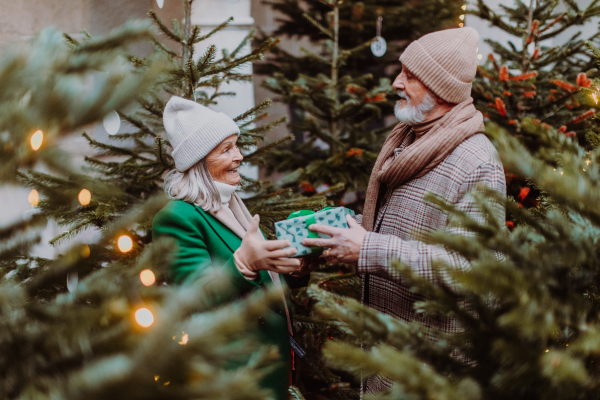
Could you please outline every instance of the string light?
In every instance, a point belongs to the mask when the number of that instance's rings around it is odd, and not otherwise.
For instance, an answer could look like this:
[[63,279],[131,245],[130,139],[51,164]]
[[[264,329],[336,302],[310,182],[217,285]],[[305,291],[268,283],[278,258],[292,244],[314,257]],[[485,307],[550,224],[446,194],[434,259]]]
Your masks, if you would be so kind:
[[128,252],[133,248],[133,244],[132,240],[129,236],[125,235],[123,235],[119,237],[118,242],[118,247],[120,251],[124,253]]
[[482,54],[478,54],[477,58],[480,60],[482,59],[483,55]]
[[79,192],[78,199],[81,205],[85,206],[89,204],[91,200],[91,195],[90,191],[86,189],[83,189]]
[[153,324],[154,320],[154,317],[152,313],[149,309],[145,308],[139,308],[135,313],[135,319],[138,324],[142,327],[145,328],[149,327]]
[[459,27],[461,28],[465,25],[463,23],[459,23]]
[[159,375],[155,375],[157,376],[154,376],[154,380],[157,381],[159,381],[157,380],[161,377]]
[[460,8],[462,8],[462,10],[466,10],[466,5],[464,5]]
[[39,202],[39,194],[37,190],[33,189],[34,190],[31,190],[28,196],[28,201],[31,206],[36,207],[38,207],[37,206]]
[[182,338],[180,342],[177,343],[181,345],[186,345],[189,340],[189,335],[184,333],[183,331],[184,335],[183,334]]
[[41,147],[43,140],[43,133],[40,129],[31,136],[30,143],[33,150],[36,151]]
[[89,257],[91,252],[89,246],[86,244],[82,244],[81,248],[80,249],[80,255],[82,258],[86,258]]
[[465,16],[464,14],[462,15],[460,15],[459,18],[461,21],[464,20]]
[[155,282],[155,275],[152,270],[148,269],[146,269],[140,272],[140,279],[143,285],[148,286],[152,286]]

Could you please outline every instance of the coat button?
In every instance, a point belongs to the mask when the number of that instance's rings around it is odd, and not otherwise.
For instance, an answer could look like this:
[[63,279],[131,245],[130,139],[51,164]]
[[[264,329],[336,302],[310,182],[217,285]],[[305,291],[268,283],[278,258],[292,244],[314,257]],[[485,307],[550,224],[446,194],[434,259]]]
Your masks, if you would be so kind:
[[258,321],[260,325],[264,325],[266,321],[264,317],[259,317]]

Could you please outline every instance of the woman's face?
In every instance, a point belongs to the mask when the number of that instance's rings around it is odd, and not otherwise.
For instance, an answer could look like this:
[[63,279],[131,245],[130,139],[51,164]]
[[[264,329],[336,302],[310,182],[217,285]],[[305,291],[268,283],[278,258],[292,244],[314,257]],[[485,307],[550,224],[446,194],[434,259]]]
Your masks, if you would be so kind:
[[207,163],[209,172],[214,180],[223,183],[231,185],[236,185],[240,182],[241,178],[239,174],[238,169],[243,158],[242,154],[236,146],[238,135],[234,134],[224,140],[206,156]]

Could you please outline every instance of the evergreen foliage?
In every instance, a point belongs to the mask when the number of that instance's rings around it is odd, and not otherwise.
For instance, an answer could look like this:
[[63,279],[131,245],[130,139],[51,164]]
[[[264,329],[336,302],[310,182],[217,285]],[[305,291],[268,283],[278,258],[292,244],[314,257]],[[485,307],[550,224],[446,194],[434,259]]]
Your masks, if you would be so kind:
[[315,76],[299,74],[297,79],[291,81],[282,73],[275,73],[273,77],[265,79],[264,86],[282,97],[283,101],[301,108],[305,113],[304,119],[290,127],[293,131],[307,132],[305,138],[292,142],[286,147],[273,152],[269,162],[270,170],[276,168],[280,171],[296,171],[299,181],[306,182],[304,191],[314,193],[314,186],[323,185],[343,184],[347,190],[366,189],[370,169],[377,156],[377,146],[390,128],[372,129],[370,124],[382,118],[381,106],[387,102],[386,96],[393,92],[389,78],[382,78],[369,89],[364,88],[374,79],[370,73],[355,77],[349,75],[339,76],[340,70],[350,57],[365,50],[370,44],[371,40],[351,49],[344,49],[339,47],[339,2],[331,2],[328,6],[334,20],[332,26],[325,25],[306,14],[306,19],[328,37],[323,43],[323,54],[317,54],[308,50],[304,50],[313,63],[317,63],[327,68],[327,74],[321,73]]
[[[437,232],[429,240],[459,253],[471,261],[471,270],[460,271],[437,265],[437,272],[449,274],[454,284],[437,286],[413,273],[409,266],[397,266],[413,289],[427,296],[427,300],[417,305],[418,311],[429,315],[451,315],[460,321],[465,331],[454,335],[438,332],[431,342],[419,322],[404,322],[314,287],[309,288],[324,316],[354,339],[325,344],[324,354],[332,366],[348,369],[364,376],[380,374],[391,380],[395,386],[378,398],[521,399],[596,399],[600,375],[598,367],[600,330],[598,294],[599,271],[597,206],[599,170],[598,147],[593,150],[591,164],[587,164],[586,149],[554,128],[546,128],[526,117],[520,124],[528,134],[535,136],[543,143],[535,153],[497,125],[491,125],[486,132],[493,138],[506,168],[527,177],[554,201],[543,213],[521,207],[509,200],[506,207],[522,222],[510,233],[493,222],[491,201],[504,202],[504,198],[488,198],[483,191],[474,195],[479,208],[491,214],[485,223],[480,224],[438,199],[430,199],[451,214],[453,222],[477,234],[476,240]],[[561,161],[563,173],[556,171],[556,159]],[[496,258],[497,251],[504,256],[500,259]]]
[[[560,130],[564,135],[577,137],[581,144],[585,144],[585,136],[587,132],[598,127],[597,119],[589,118],[594,114],[598,98],[583,95],[576,89],[580,87],[589,88],[594,77],[598,74],[593,55],[585,42],[600,44],[600,32],[584,38],[580,31],[572,34],[567,40],[561,39],[569,28],[576,28],[600,16],[600,5],[595,0],[585,8],[572,1],[537,0],[530,6],[517,0],[512,7],[503,5],[501,15],[495,12],[483,2],[479,0],[474,8],[466,11],[486,21],[510,35],[511,40],[505,45],[491,38],[484,39],[492,47],[494,54],[489,54],[479,68],[473,92],[476,105],[488,119],[523,139],[529,148],[536,149],[539,138],[522,129],[520,121],[526,117],[531,117]],[[527,187],[523,177],[507,175],[508,193],[526,207],[536,206],[540,192]]]
[[[441,199],[431,196],[428,200],[449,213],[451,225],[459,225],[476,235],[468,238],[438,231],[425,239],[462,255],[471,262],[470,270],[456,270],[440,263],[433,265],[438,274],[452,278],[445,284],[436,285],[412,272],[410,266],[397,264],[405,282],[427,299],[416,305],[417,311],[430,317],[451,316],[459,321],[463,329],[459,334],[429,331],[417,321],[402,321],[363,306],[357,300],[340,296],[317,285],[311,285],[307,291],[323,320],[343,331],[343,340],[330,340],[324,346],[323,352],[329,366],[347,370],[360,377],[380,375],[390,380],[390,388],[376,397],[384,399],[597,399],[600,380],[598,278],[598,183],[600,178],[597,121],[594,116],[600,80],[591,78],[600,59],[597,49],[588,41],[588,53],[575,38],[561,48],[542,48],[538,54],[555,55],[554,61],[538,67],[532,54],[515,50],[503,53],[503,61],[495,69],[493,59],[479,71],[482,75],[474,91],[480,106],[487,92],[503,100],[506,114],[495,104],[489,106],[486,132],[497,148],[507,174],[519,177],[542,195],[539,203],[524,207],[512,199],[498,198],[483,188],[471,195],[487,220],[481,224]],[[600,11],[595,1],[586,10],[578,9],[575,2],[566,1],[567,13],[557,15],[553,11],[558,2],[540,2],[533,9],[527,27],[529,9],[517,1],[515,9],[503,7],[512,18],[496,16],[480,1],[477,8],[495,24],[509,29],[509,21],[520,21],[512,31],[519,37],[539,35],[535,29],[566,29],[561,23],[572,25]],[[494,213],[496,203],[506,204],[507,213],[517,221],[512,232],[498,224]],[[529,60],[529,67],[520,68],[524,53]],[[579,50],[580,57],[571,59],[566,55]],[[525,96],[528,90],[536,90],[536,96]],[[547,101],[548,95],[555,95],[559,101]],[[574,86],[566,88],[556,80]]]
[[[147,398],[262,399],[270,396],[257,385],[278,357],[272,348],[258,348],[251,339],[231,344],[232,335],[253,325],[261,312],[280,298],[273,291],[230,303],[225,295],[217,302],[213,293],[228,293],[227,278],[217,272],[180,287],[164,285],[173,243],[165,239],[151,243],[151,221],[166,202],[161,186],[161,175],[174,167],[162,124],[162,114],[167,97],[175,94],[209,106],[228,94],[220,89],[225,82],[251,80],[251,76],[238,73],[236,67],[257,60],[277,42],[269,39],[244,56],[242,50],[252,38],[251,34],[231,53],[211,45],[203,55],[194,57],[194,46],[227,26],[226,22],[206,34],[190,24],[191,0],[184,0],[185,23],[174,20],[170,29],[150,10],[156,31],[150,29],[150,23],[132,23],[104,38],[92,38],[84,32],[81,42],[51,30],[42,32],[28,46],[14,49],[0,56],[0,80],[2,87],[0,121],[2,128],[2,183],[15,180],[37,191],[42,198],[28,218],[0,230],[0,396],[4,398]],[[98,121],[115,108],[122,119],[134,127],[133,132],[114,135],[108,144],[83,135],[99,155],[87,158],[84,170],[70,166],[68,154],[60,153],[55,139]],[[245,202],[252,213],[260,210],[263,231],[272,234],[272,222],[283,219],[294,209],[324,207],[325,196],[303,199],[265,183],[244,178],[244,186],[256,194]],[[270,104],[269,100],[235,118],[242,131],[239,143],[251,163],[259,163],[274,145],[253,150],[270,126],[254,127]],[[67,243],[67,251],[53,259],[34,258],[29,252],[49,218],[68,230],[52,240],[52,244]],[[156,50],[143,59],[129,56],[125,45],[143,39],[152,40]],[[151,327],[141,328],[134,315],[140,308],[149,308],[155,320]],[[94,243],[77,243],[76,234],[88,229],[98,229],[101,237]],[[42,147],[35,153],[28,144],[32,130],[42,129],[45,135]],[[140,281],[140,272],[149,269],[155,274],[156,282],[145,287]],[[246,354],[253,354],[250,363],[231,370],[231,362]],[[41,161],[52,169],[51,174],[29,169]],[[131,240],[131,250],[123,249],[117,240],[126,236]],[[84,189],[90,192],[91,200],[77,200]],[[177,45],[166,46],[156,32]]]
[[[338,1],[310,0],[303,2],[284,0],[267,3],[284,16],[274,34],[312,41],[310,48],[302,48],[303,55],[297,57],[281,46],[275,47],[263,63],[258,64],[255,72],[268,76],[262,86],[278,95],[278,99],[288,105],[293,116],[289,127],[295,136],[295,140],[277,148],[266,159],[265,166],[268,172],[277,171],[289,174],[281,184],[305,195],[312,196],[327,185],[335,203],[360,211],[372,168],[385,138],[396,121],[386,126],[385,117],[392,113],[394,102],[389,96],[396,96],[390,82],[399,71],[398,55],[408,43],[426,33],[449,26],[458,26],[462,2],[428,0],[413,2],[403,1]],[[307,399],[336,399],[357,398],[359,382],[344,372],[325,366],[320,354],[322,346],[330,339],[344,337],[343,333],[332,325],[314,320],[313,304],[303,287],[292,291],[296,337],[308,352],[306,357],[297,361],[297,385]],[[333,292],[358,298],[360,281],[342,265],[325,265],[321,271],[312,273],[310,281]],[[383,17],[381,35],[387,40],[388,50],[382,58],[375,57],[368,48],[377,32],[376,26],[379,15]]]
[[[414,2],[398,1],[337,1],[311,0],[303,2],[286,0],[266,3],[284,16],[274,34],[311,40],[309,49],[302,48],[303,55],[296,56],[280,46],[275,48],[265,62],[258,65],[256,73],[269,75],[263,86],[280,96],[280,100],[289,105],[291,114],[297,116],[289,126],[296,136],[295,141],[273,153],[270,170],[276,169],[282,172],[295,171],[300,177],[300,190],[306,194],[315,193],[315,188],[323,184],[327,185],[343,183],[347,188],[336,196],[340,198],[347,192],[359,192],[357,198],[349,206],[358,210],[362,205],[362,191],[366,189],[369,174],[378,152],[391,126],[385,126],[384,117],[392,114],[394,103],[386,97],[395,94],[389,82],[399,71],[398,54],[409,42],[429,32],[445,27],[458,25],[461,3],[456,1],[427,0]],[[368,48],[376,33],[377,19],[382,16],[381,35],[388,43],[387,53],[380,58],[374,56]]]

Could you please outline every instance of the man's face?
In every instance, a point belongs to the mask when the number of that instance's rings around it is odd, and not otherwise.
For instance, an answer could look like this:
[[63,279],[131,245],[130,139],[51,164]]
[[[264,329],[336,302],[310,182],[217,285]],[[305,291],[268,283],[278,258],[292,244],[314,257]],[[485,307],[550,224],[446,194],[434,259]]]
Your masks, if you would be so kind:
[[401,99],[396,103],[395,111],[396,117],[400,120],[410,125],[414,125],[424,122],[428,114],[435,108],[436,104],[435,98],[431,91],[414,75],[403,65],[401,72],[396,78],[393,85]]

